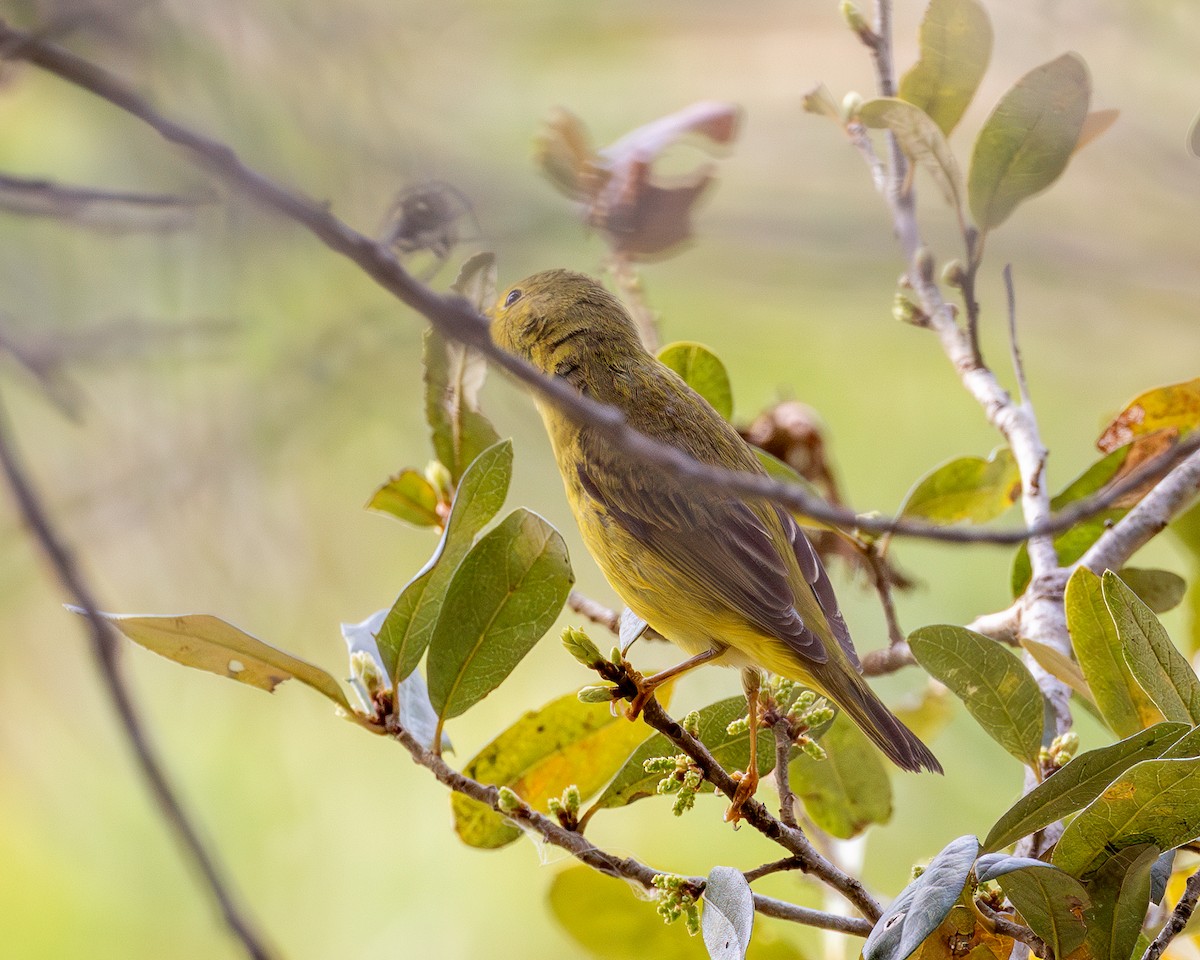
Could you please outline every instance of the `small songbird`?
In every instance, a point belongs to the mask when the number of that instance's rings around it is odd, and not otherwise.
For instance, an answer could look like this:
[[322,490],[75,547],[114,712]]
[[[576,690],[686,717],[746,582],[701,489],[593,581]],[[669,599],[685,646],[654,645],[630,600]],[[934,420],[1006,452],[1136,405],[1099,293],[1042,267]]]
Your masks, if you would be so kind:
[[[706,661],[742,668],[753,728],[757,729],[757,696],[760,668],[799,682],[836,702],[895,764],[904,769],[942,771],[930,750],[887,709],[862,678],[859,660],[822,563],[791,515],[779,506],[720,492],[646,465],[538,396],[537,400],[583,541],[618,595],[633,612],[691,656],[678,666],[642,680],[630,713],[634,717],[660,683]],[[490,315],[492,339],[502,348],[563,380],[594,400],[621,410],[631,427],[706,464],[757,474],[765,472],[751,448],[708,402],[644,349],[635,325],[621,303],[590,276],[555,269],[528,277],[502,294]],[[727,817],[736,820],[758,781],[753,757]]]

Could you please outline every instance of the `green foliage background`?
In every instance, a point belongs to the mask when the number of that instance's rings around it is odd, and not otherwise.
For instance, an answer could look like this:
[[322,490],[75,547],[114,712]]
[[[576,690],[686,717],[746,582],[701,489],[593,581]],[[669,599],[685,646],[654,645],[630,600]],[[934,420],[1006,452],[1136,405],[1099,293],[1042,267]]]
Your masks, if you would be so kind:
[[[498,3],[359,0],[340,4],[219,2],[145,7],[118,37],[80,39],[77,48],[133,80],[169,112],[230,142],[258,167],[325,199],[350,222],[373,232],[400,187],[436,176],[470,195],[487,246],[499,252],[502,283],[553,265],[597,272],[603,249],[530,165],[530,139],[548,108],[563,104],[583,117],[600,143],[701,97],[734,100],[746,109],[745,128],[701,214],[694,248],[643,271],[665,338],[703,341],[727,362],[740,418],[791,392],[822,411],[849,496],[858,508],[895,509],[916,477],[952,455],[986,455],[998,441],[928,335],[889,319],[899,255],[865,169],[834,126],[800,112],[800,95],[816,81],[870,95],[870,64],[830,2]],[[64,422],[12,368],[5,400],[36,474],[107,605],[123,611],[212,611],[341,675],[346,663],[337,626],[388,604],[429,553],[433,538],[360,509],[386,475],[428,457],[419,379],[421,322],[298,231],[231,197],[186,234],[114,236],[0,213],[0,287],[6,328],[32,337],[65,335],[133,317],[157,329],[206,318],[235,320],[235,332],[163,341],[70,368],[86,399],[81,425]],[[543,905],[562,854],[521,843],[491,855],[464,848],[453,836],[447,793],[391,744],[336,721],[323,701],[286,688],[270,699],[129,649],[125,658],[156,741],[233,879],[288,957],[477,956],[509,941],[533,958],[575,951]],[[1120,108],[1118,125],[1074,160],[1062,181],[994,233],[981,281],[985,352],[1006,371],[1000,265],[1014,263],[1025,356],[1057,489],[1097,457],[1092,444],[1106,418],[1141,389],[1196,376],[1200,163],[1182,145],[1199,106],[1200,10],[1187,3],[991,2],[997,48],[982,89],[953,140],[961,156],[990,105],[1026,69],[1073,48],[1090,64],[1097,108]],[[0,516],[0,927],[12,957],[237,957],[150,805],[98,687],[79,632],[10,511]],[[204,183],[184,161],[134,122],[32,69],[5,69],[0,95],[0,170],[113,188],[179,189]],[[934,743],[947,777],[896,777],[895,821],[867,839],[865,877],[891,896],[917,861],[959,834],[983,831],[1018,794],[1022,771],[956,707],[955,723]],[[599,844],[679,872],[706,872],[715,861],[745,868],[776,856],[763,838],[722,826],[718,801],[706,798],[679,821],[660,800],[597,816],[588,832]],[[1009,552],[900,543],[896,555],[926,586],[899,600],[903,625],[961,621],[1008,604]],[[540,425],[526,396],[493,377],[482,402],[503,436],[515,436],[516,474],[509,503],[537,509],[565,533],[583,592],[612,601],[574,532]],[[503,688],[449,728],[462,762],[520,714],[590,679],[551,641],[529,656]],[[863,650],[884,640],[877,604],[836,570],[844,610]],[[708,669],[680,685],[675,713],[737,692],[735,673]],[[934,248],[948,252],[953,223],[927,182],[923,194]],[[897,9],[898,63],[912,62],[919,5]],[[1195,572],[1163,541],[1138,563]],[[879,684],[891,699],[919,684],[913,671]],[[1102,743],[1090,718],[1079,717],[1085,747]],[[2,15],[27,24],[25,4],[4,3]],[[1188,633],[1182,613],[1163,618],[1173,637]],[[760,889],[795,898],[793,878]]]

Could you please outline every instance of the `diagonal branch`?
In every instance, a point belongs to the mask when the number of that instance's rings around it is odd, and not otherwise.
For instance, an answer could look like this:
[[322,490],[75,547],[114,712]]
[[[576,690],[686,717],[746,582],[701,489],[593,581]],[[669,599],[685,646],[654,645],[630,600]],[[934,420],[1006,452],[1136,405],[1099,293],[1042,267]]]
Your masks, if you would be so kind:
[[[850,529],[918,537],[947,542],[1014,544],[1060,531],[1108,507],[1116,495],[1109,492],[1078,502],[1057,516],[1039,515],[1026,530],[986,530],[941,526],[919,521],[861,515],[813,496],[798,487],[762,476],[703,465],[677,449],[659,444],[629,426],[620,411],[579,394],[563,380],[545,376],[532,365],[497,348],[489,338],[486,321],[461,297],[439,295],[406,272],[391,250],[348,226],[329,211],[328,206],[284,186],[246,165],[230,147],[164,116],[146,99],[107,71],[59,46],[39,40],[35,35],[9,27],[0,19],[0,59],[27,60],[144,121],[168,141],[185,149],[191,160],[228,185],[304,227],[329,248],[353,261],[375,282],[430,321],[440,334],[470,345],[559,408],[566,416],[586,425],[633,457],[684,479],[732,494],[776,502],[817,520]],[[988,372],[966,371],[964,378],[983,385],[974,388],[988,409],[1003,409],[1009,400]],[[934,287],[944,322],[954,327],[949,311]],[[953,358],[958,366],[961,350]]]
[[1158,960],[1174,938],[1178,936],[1188,924],[1200,900],[1200,869],[1191,875],[1186,883],[1184,892],[1164,926],[1144,953],[1142,960]]
[[222,873],[213,854],[205,845],[188,816],[145,732],[118,662],[119,648],[108,624],[100,614],[90,589],[76,567],[73,557],[56,532],[20,460],[0,409],[0,466],[26,525],[47,559],[56,577],[73,602],[84,611],[93,653],[106,690],[161,814],[175,832],[188,856],[199,870],[229,929],[241,943],[246,954],[256,960],[269,960],[276,955],[267,945]]

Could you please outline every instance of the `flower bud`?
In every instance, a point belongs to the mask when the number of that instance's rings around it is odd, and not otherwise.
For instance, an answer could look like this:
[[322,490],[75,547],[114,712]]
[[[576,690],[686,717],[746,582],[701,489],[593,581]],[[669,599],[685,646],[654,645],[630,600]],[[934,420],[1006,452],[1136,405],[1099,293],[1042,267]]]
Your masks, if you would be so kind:
[[589,668],[593,668],[603,661],[602,655],[585,631],[576,627],[568,627],[563,630],[561,639],[564,647],[578,662]]

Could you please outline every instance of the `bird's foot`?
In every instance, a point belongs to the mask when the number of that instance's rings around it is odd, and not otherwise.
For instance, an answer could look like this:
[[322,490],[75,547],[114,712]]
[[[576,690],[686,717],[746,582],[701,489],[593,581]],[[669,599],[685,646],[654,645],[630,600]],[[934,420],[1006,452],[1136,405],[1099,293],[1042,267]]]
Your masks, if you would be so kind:
[[646,678],[626,664],[630,682],[635,686],[637,692],[630,702],[629,706],[625,712],[626,718],[631,721],[637,720],[646,704],[654,695],[661,682],[654,682],[654,677]]
[[724,820],[735,825],[739,823],[742,818],[744,805],[755,795],[759,781],[759,776],[756,769],[752,767],[748,773],[735,772],[731,775],[737,782],[737,786],[734,796],[728,809],[724,815]]

